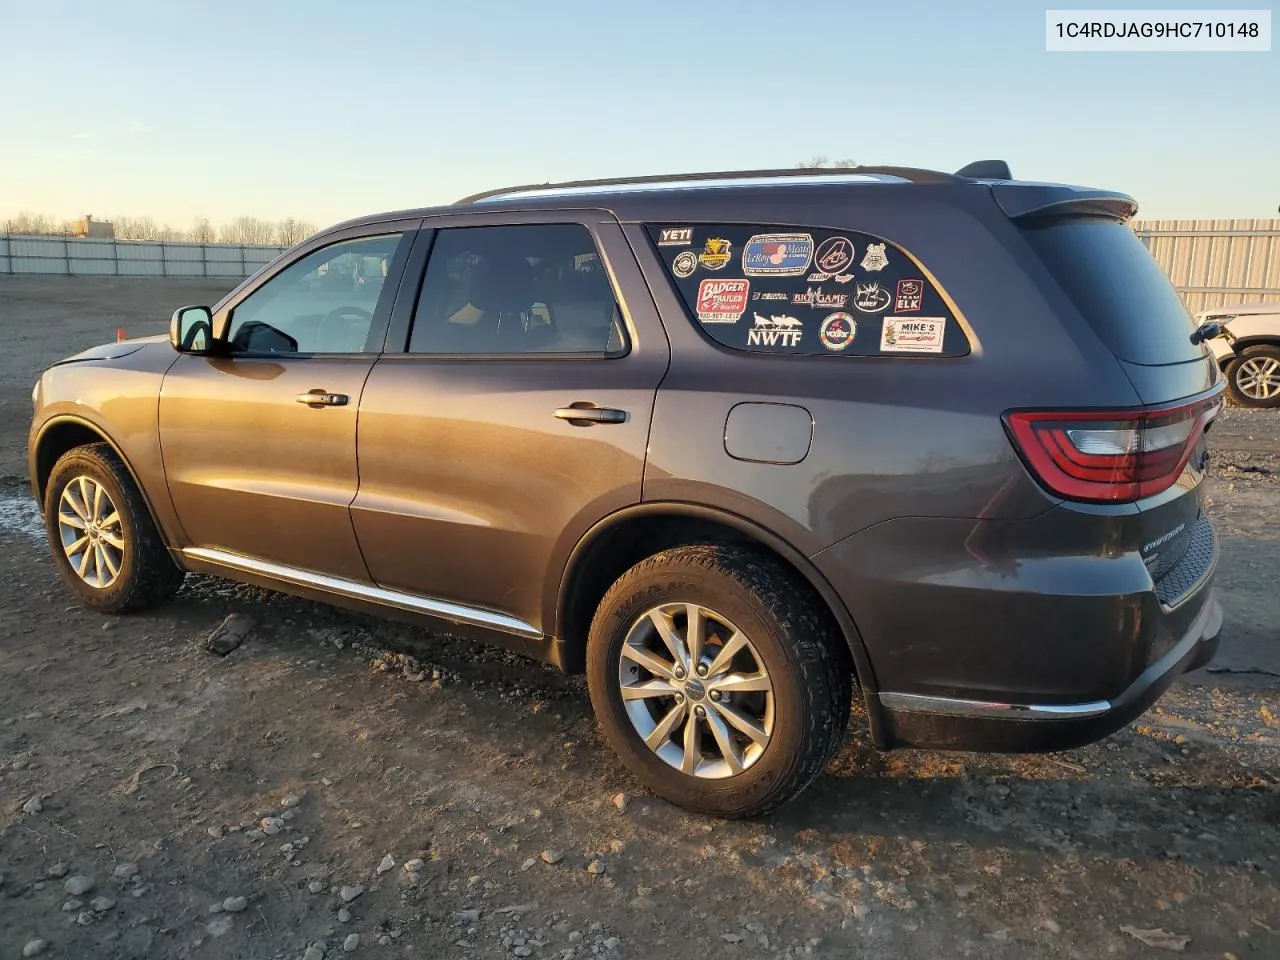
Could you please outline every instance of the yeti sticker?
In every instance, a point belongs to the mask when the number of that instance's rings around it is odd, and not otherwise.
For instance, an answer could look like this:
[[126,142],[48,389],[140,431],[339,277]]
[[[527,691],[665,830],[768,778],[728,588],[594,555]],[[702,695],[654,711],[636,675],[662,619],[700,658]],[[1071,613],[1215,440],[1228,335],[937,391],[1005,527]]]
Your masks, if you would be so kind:
[[865,254],[861,262],[861,267],[865,270],[871,272],[878,272],[888,266],[889,262],[885,251],[886,243],[872,243],[867,246]]

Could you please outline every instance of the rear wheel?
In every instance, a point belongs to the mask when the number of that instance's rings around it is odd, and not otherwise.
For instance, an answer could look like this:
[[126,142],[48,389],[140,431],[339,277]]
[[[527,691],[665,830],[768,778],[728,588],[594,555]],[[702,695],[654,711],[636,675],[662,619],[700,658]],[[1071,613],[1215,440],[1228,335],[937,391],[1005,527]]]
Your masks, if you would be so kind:
[[766,814],[800,793],[823,769],[843,740],[850,708],[851,676],[831,622],[806,584],[773,558],[739,548],[701,544],[671,549],[641,562],[624,574],[605,595],[591,624],[587,669],[591,700],[604,734],[629,769],[656,794],[689,809],[730,817]]
[[1268,408],[1280,406],[1280,346],[1268,345],[1258,345],[1244,349],[1237,358],[1231,361],[1226,370],[1228,391],[1234,400],[1241,405]]
[[169,598],[179,587],[185,574],[174,563],[127,468],[107,443],[80,446],[64,454],[54,466],[45,493],[44,516],[54,562],[67,587],[86,605],[105,613],[128,613],[152,607]]

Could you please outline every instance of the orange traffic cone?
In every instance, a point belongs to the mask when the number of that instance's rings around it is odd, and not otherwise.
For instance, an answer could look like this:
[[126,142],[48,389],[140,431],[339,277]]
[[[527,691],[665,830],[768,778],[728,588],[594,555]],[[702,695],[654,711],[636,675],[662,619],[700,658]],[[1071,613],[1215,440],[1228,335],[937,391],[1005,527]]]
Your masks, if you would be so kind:
[[126,336],[124,328],[117,328],[116,339],[117,342],[124,341],[126,338]]

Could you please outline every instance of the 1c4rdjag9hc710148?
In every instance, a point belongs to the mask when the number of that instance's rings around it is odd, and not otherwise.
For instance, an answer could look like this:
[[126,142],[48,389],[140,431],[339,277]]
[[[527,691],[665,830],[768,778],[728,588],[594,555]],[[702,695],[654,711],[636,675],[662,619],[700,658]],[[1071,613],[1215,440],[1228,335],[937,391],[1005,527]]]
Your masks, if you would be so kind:
[[1124,222],[1136,207],[1121,193],[1013,181],[1003,163],[981,162],[953,175],[899,168],[696,175],[505,189],[443,207],[372,216],[337,226],[288,251],[213,307],[179,308],[169,337],[109,344],[51,366],[38,382],[29,467],[61,576],[80,600],[106,613],[139,610],[172,594],[186,570],[217,574],[332,602],[440,623],[585,673],[600,726],[628,768],[657,794],[699,811],[759,815],[796,795],[820,772],[842,740],[856,688],[876,744],[993,750],[1061,749],[1100,738],[1137,716],[1182,673],[1212,656],[1222,616],[1210,588],[1218,547],[1201,505],[1206,433],[1220,404],[1221,377],[1170,285]]

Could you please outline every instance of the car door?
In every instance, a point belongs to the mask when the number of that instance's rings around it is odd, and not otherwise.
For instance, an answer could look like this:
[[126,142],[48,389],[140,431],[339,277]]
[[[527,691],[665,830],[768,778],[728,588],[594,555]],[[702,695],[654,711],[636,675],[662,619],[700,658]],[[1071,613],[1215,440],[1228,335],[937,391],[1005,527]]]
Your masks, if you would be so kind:
[[351,515],[370,574],[379,586],[449,602],[468,619],[516,632],[539,632],[544,620],[544,586],[560,577],[558,562],[599,517],[639,501],[651,412],[670,355],[665,333],[621,229],[609,213],[578,212],[432,217],[429,260],[406,271],[405,288],[424,275],[417,301],[401,296],[384,355],[371,372],[361,403],[359,438],[360,486]]
[[237,295],[215,318],[215,330],[226,330],[227,352],[213,356],[182,355],[169,370],[161,387],[159,429],[166,476],[175,509],[190,546],[213,560],[241,562],[245,558],[365,582],[368,578],[347,511],[357,489],[356,424],[361,392],[385,335],[390,310],[417,220],[344,231],[308,245],[282,267]]

